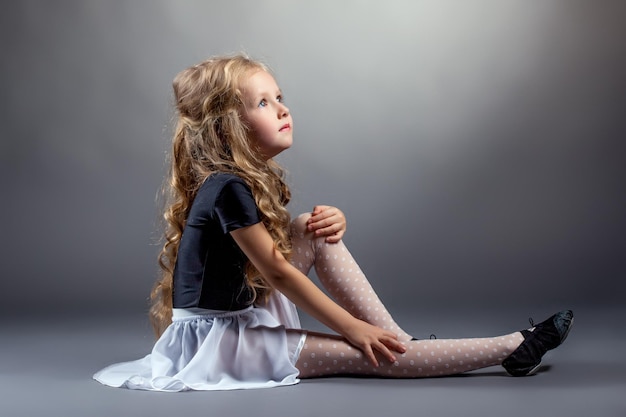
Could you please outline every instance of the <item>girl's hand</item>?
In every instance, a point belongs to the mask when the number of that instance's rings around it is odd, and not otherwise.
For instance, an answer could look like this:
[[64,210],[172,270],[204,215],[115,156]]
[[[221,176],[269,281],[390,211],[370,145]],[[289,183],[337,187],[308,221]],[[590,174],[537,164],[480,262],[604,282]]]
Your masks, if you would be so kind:
[[397,340],[397,336],[393,333],[360,320],[355,319],[354,324],[345,332],[344,337],[352,344],[359,348],[374,365],[378,367],[379,363],[375,355],[375,350],[381,354],[392,363],[398,360],[392,351],[400,353],[406,352],[406,347],[401,342]]
[[326,236],[325,241],[329,243],[335,243],[341,240],[346,230],[346,219],[342,211],[335,207],[322,205],[319,205],[314,207],[311,218],[308,220],[307,225],[308,230],[314,233],[316,237]]
[[393,362],[396,358],[392,351],[403,353],[407,350],[393,333],[371,325],[356,318],[332,300],[306,276],[283,257],[276,247],[272,238],[262,222],[249,226],[240,228],[230,232],[234,240],[248,258],[255,266],[272,287],[284,294],[300,308],[330,328],[343,336],[352,344],[361,350],[372,364],[378,366],[375,352]]

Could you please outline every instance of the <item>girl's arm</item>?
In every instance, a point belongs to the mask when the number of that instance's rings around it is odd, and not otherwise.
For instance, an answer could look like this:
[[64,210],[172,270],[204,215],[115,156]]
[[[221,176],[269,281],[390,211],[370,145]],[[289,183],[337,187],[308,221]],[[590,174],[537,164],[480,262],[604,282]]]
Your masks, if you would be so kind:
[[351,343],[363,351],[374,365],[379,366],[373,351],[375,350],[381,353],[389,360],[393,362],[397,359],[390,349],[404,354],[406,349],[393,333],[359,320],[335,303],[303,274],[290,264],[274,246],[274,242],[262,222],[230,232],[232,237],[246,255],[272,287],[280,291],[299,307],[318,320],[343,336]]
[[316,237],[325,236],[328,243],[335,243],[341,240],[346,230],[346,218],[342,211],[335,207],[323,205],[317,205],[314,208],[311,216],[307,223],[307,227],[309,231],[314,232]]

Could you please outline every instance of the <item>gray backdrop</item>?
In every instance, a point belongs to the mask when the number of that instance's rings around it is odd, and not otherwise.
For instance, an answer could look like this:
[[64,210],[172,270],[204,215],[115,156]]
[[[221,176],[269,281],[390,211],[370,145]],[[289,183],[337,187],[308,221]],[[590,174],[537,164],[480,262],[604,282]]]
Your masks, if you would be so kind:
[[2,235],[0,308],[5,314],[19,308],[38,312],[113,311],[142,312],[156,272],[158,206],[154,200],[166,170],[164,160],[170,138],[171,80],[178,71],[211,55],[243,51],[271,65],[282,88],[295,120],[295,146],[279,158],[289,172],[294,198],[291,208],[294,215],[321,203],[339,206],[348,216],[347,244],[392,311],[440,311],[521,308],[525,311],[619,305],[624,293],[626,233],[624,180],[626,85],[625,1],[314,1],[149,1],[23,1],[4,4],[0,16],[3,55],[0,71],[2,90],[0,169]]

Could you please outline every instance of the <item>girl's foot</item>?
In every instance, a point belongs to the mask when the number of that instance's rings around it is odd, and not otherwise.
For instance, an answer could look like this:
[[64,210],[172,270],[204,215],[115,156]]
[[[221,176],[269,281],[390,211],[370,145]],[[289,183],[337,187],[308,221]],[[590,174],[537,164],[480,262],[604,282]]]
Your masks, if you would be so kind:
[[552,316],[543,322],[536,325],[531,322],[532,327],[527,330],[522,330],[521,332],[525,339],[517,349],[508,357],[501,364],[511,376],[525,376],[534,374],[541,364],[541,359],[546,352],[559,346],[567,337],[573,323],[573,312],[570,310],[564,310]]

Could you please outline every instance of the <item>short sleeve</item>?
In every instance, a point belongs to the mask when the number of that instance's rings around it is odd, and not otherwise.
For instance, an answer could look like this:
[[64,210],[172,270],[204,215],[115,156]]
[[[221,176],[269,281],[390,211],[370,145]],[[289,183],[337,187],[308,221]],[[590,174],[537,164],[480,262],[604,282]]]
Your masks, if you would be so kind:
[[225,184],[217,197],[214,208],[216,217],[220,224],[223,233],[228,233],[237,229],[255,224],[261,221],[256,203],[248,186],[241,181],[230,181]]

